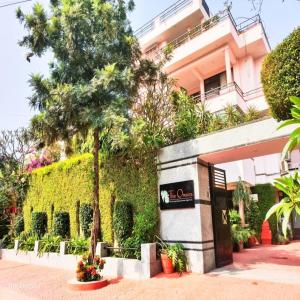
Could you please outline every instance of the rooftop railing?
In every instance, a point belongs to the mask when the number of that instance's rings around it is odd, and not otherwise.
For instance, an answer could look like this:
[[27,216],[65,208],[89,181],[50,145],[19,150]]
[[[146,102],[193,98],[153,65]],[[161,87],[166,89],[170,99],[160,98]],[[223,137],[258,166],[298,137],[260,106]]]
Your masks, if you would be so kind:
[[198,36],[204,32],[215,26],[224,20],[229,18],[234,26],[237,32],[241,33],[245,31],[251,27],[261,22],[260,16],[257,15],[237,25],[229,10],[225,10],[214,16],[208,20],[194,27],[170,42],[168,44],[166,47],[170,47],[174,50],[184,44],[188,41]]
[[155,28],[155,22],[158,18],[160,23],[164,22],[178,13],[193,3],[193,0],[179,0],[158,15],[156,16],[141,27],[135,31],[135,34],[137,38],[141,38],[142,37],[151,31]]

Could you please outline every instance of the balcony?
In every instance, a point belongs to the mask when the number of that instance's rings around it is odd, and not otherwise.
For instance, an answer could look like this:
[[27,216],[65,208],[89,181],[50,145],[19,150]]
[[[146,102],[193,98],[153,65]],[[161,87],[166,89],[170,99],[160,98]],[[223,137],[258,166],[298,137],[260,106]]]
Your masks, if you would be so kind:
[[[229,44],[234,51],[237,57],[243,55],[243,48],[245,43],[247,43],[249,54],[253,53],[258,57],[263,55],[269,51],[270,46],[259,15],[254,16],[238,24],[234,20],[229,10],[224,10],[224,11],[197,25],[184,32],[184,33],[167,43],[164,47],[160,48],[158,43],[154,44],[144,52],[145,56],[151,59],[156,59],[168,48],[173,51],[171,61],[168,62],[166,66],[169,73],[190,61],[189,56],[194,60],[196,55],[200,56],[213,51],[215,46],[216,47],[221,44]],[[245,35],[241,38],[239,37]]]
[[[174,38],[175,32],[181,31],[188,26],[197,24],[202,18],[209,19],[209,9],[205,1],[206,0],[179,0],[155,17],[149,21],[141,27],[135,31],[135,36],[139,39],[140,43],[144,48],[149,46],[155,41],[160,40],[160,37],[163,33],[164,37],[169,36]],[[176,25],[176,28],[173,27]]]
[[250,99],[255,101],[255,107],[259,110],[264,110],[257,104],[257,98],[262,97],[265,102],[263,92],[261,87],[254,90],[249,91],[245,93],[241,89],[236,82],[231,82],[231,83],[224,85],[206,92],[193,97],[197,103],[205,103],[206,107],[210,112],[217,113],[223,111],[225,106],[228,104],[234,105],[244,112],[246,112],[248,108]]

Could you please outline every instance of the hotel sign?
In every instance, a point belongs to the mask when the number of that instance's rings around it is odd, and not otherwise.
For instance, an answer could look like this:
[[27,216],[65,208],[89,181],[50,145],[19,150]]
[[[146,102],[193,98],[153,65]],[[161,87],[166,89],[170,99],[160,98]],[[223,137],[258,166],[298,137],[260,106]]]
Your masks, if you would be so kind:
[[194,180],[189,180],[191,181],[186,181],[160,185],[160,207],[162,210],[167,209],[191,208],[195,208],[194,186]]

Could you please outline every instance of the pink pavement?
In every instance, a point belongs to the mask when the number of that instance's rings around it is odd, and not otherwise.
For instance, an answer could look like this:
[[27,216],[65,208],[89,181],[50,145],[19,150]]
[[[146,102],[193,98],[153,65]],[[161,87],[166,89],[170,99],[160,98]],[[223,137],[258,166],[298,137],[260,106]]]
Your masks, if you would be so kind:
[[120,279],[111,280],[110,285],[98,291],[79,292],[68,290],[66,281],[75,276],[72,272],[0,260],[0,300],[14,300],[47,299],[51,300],[70,299],[88,299],[153,300],[184,299],[227,300],[270,299],[300,300],[300,286],[297,282],[300,278],[300,242],[295,242],[288,245],[282,246],[256,247],[234,255],[234,264],[205,275],[193,274],[184,274],[181,278],[176,274],[168,275],[160,274],[152,279],[139,281]]

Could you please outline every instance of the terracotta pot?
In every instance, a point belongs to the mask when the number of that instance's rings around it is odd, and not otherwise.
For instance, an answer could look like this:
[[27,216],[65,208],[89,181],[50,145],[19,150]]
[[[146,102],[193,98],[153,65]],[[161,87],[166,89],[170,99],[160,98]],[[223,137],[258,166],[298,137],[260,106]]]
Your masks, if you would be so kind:
[[172,261],[168,256],[167,254],[161,254],[161,259],[163,271],[166,274],[170,274],[174,272],[174,270],[173,266]]
[[254,236],[252,236],[248,238],[248,243],[249,247],[252,247],[256,245],[256,237]]

